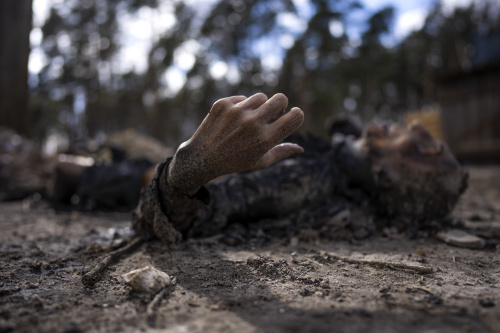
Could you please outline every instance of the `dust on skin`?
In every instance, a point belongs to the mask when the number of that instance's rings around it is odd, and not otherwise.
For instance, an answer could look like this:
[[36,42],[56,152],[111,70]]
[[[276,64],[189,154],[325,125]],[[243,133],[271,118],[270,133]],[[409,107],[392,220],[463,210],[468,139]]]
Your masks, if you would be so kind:
[[[304,114],[299,108],[294,108],[285,114],[284,111],[288,104],[288,99],[282,94],[277,94],[269,99],[262,92],[247,98],[243,96],[235,96],[222,99],[216,102],[200,126],[191,138],[180,146],[171,160],[159,166],[147,193],[143,193],[141,201],[134,214],[132,225],[140,236],[147,239],[157,235],[168,247],[178,244],[181,238],[180,232],[186,231],[197,212],[204,207],[203,200],[192,200],[203,196],[202,186],[216,177],[232,173],[266,168],[276,162],[295,154],[303,152],[302,146],[290,143],[279,144],[282,141],[300,127],[303,122]],[[142,205],[148,208],[143,210]]]
[[207,182],[219,176],[232,173],[265,168],[278,161],[297,153],[301,153],[303,149],[298,145],[289,143],[280,144],[284,139],[300,127],[303,122],[304,114],[299,108],[294,108],[284,115],[284,111],[288,104],[288,99],[282,94],[276,94],[269,100],[265,94],[259,93],[247,98],[243,96],[235,96],[222,99],[216,102],[191,139],[182,144],[178,149],[168,171],[168,183],[180,193],[191,195]]

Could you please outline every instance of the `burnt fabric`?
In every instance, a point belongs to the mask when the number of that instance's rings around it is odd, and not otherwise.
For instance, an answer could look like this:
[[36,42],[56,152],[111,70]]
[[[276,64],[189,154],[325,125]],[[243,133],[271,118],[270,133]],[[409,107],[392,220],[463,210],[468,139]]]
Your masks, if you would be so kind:
[[233,223],[248,223],[268,218],[274,219],[290,215],[297,211],[321,206],[335,197],[351,195],[349,188],[349,178],[343,167],[344,163],[339,160],[346,161],[350,159],[345,157],[344,142],[333,145],[319,139],[296,137],[294,141],[305,147],[305,153],[281,161],[266,169],[229,175],[208,184],[191,197],[180,195],[170,189],[165,179],[170,159],[158,166],[156,174],[149,188],[142,191],[140,202],[133,216],[133,228],[144,238],[159,237],[166,245],[173,245],[185,237],[214,235]]

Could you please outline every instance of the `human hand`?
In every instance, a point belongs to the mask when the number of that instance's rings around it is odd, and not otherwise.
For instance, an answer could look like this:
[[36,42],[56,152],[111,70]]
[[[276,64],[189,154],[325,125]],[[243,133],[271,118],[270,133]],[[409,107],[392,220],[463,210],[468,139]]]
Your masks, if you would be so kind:
[[174,189],[186,195],[192,195],[202,186],[209,181],[219,176],[236,172],[240,172],[266,168],[276,162],[295,154],[303,152],[303,148],[296,144],[288,143],[278,144],[300,127],[304,119],[304,113],[298,108],[293,108],[285,115],[285,110],[288,104],[288,100],[284,94],[276,94],[269,100],[265,94],[259,93],[247,98],[243,96],[236,96],[224,98],[217,101],[192,137],[187,141],[180,145],[169,167],[167,181]]

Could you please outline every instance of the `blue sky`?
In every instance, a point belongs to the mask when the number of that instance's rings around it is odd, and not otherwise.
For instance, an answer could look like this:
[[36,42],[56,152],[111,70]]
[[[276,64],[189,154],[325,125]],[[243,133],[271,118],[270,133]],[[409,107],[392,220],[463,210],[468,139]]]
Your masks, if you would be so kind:
[[394,33],[396,38],[401,38],[407,35],[412,30],[420,28],[428,11],[432,6],[434,0],[401,0],[397,1],[391,0],[362,0],[366,8],[371,11],[376,11],[384,7],[391,5],[396,7]]

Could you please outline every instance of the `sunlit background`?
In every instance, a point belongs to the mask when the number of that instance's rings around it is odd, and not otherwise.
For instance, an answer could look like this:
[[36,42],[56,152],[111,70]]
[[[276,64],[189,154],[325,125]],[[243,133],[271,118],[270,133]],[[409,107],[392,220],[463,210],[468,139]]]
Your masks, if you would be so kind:
[[[499,52],[488,46],[498,41],[500,3],[496,0],[329,0],[187,0],[33,0],[33,24],[29,39],[31,48],[28,65],[29,102],[25,127],[16,129],[24,135],[52,142],[51,150],[86,144],[89,138],[98,139],[116,131],[132,128],[155,137],[173,147],[191,135],[214,101],[222,97],[238,94],[250,95],[260,91],[269,95],[282,91],[289,97],[291,106],[300,106],[306,113],[305,129],[324,137],[328,120],[335,115],[352,114],[366,121],[404,121],[424,111],[440,112],[440,87],[446,75],[472,71],[500,57]],[[435,134],[441,136],[442,128],[436,124]]]

